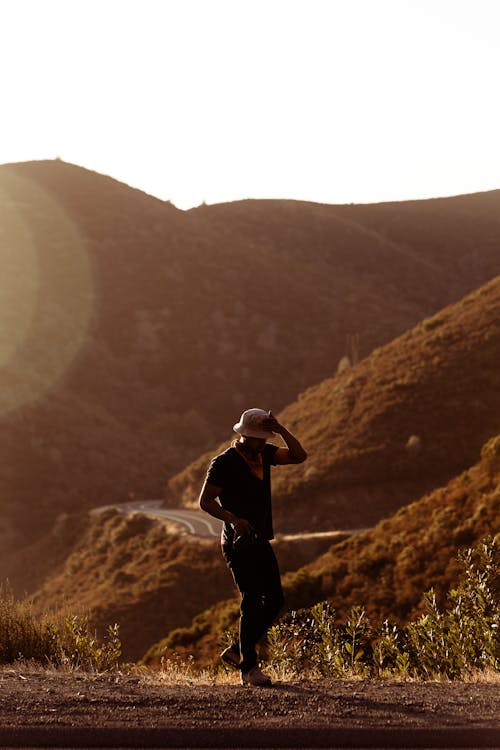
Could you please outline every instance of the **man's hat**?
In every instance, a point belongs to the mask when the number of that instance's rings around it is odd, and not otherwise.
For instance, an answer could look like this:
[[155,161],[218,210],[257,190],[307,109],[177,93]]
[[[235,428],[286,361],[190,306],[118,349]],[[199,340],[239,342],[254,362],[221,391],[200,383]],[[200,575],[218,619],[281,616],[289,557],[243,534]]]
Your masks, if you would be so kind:
[[233,426],[234,431],[246,437],[265,438],[274,437],[275,433],[269,430],[263,429],[262,425],[263,421],[269,418],[269,412],[258,408],[252,408],[243,412],[240,418],[240,421]]

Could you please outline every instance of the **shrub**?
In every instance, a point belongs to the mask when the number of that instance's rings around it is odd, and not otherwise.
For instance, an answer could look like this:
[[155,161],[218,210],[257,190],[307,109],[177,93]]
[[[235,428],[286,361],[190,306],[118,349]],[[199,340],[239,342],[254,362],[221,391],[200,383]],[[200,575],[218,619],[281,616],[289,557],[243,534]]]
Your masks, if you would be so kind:
[[475,549],[467,549],[459,554],[459,560],[464,569],[464,574],[457,588],[449,591],[446,609],[440,610],[433,589],[424,594],[425,611],[420,617],[403,627],[386,621],[376,630],[371,627],[362,608],[353,608],[345,624],[336,624],[334,608],[328,603],[323,601],[311,608],[290,612],[268,633],[270,663],[277,668],[299,674],[306,669],[322,675],[339,676],[349,675],[370,676],[392,675],[425,679],[443,678],[456,679],[478,671],[500,671],[500,550],[497,540],[490,538],[482,541]]
[[108,626],[104,640],[101,642],[90,632],[88,619],[73,615],[65,618],[63,627],[55,630],[56,640],[56,651],[52,661],[88,671],[106,672],[118,668],[121,654],[121,643],[119,637],[119,626],[116,624]]
[[28,604],[16,601],[8,585],[4,584],[0,586],[0,663],[11,663],[19,659],[30,660],[43,664],[50,664],[100,672],[112,670],[118,666],[121,650],[118,625],[108,626],[105,638],[101,643],[91,632],[87,618],[74,615],[69,615],[57,622],[53,622],[44,617],[35,617]]
[[500,610],[499,595],[500,573],[500,551],[497,541],[491,539],[483,541],[473,549],[467,549],[459,554],[459,560],[465,569],[465,573],[457,588],[448,593],[448,609],[444,612],[439,611],[433,590],[425,595],[426,612],[420,619],[408,626],[409,642],[413,671],[417,676],[428,677],[442,675],[452,679],[473,671],[490,669],[500,672]]
[[372,652],[371,639],[371,631],[363,610],[357,606],[352,609],[349,617],[344,625],[336,625],[334,619],[334,608],[327,602],[321,602],[311,608],[289,613],[280,623],[271,629],[268,638],[270,660],[273,666],[288,672],[302,672],[306,670],[326,676],[364,675],[370,673],[368,659]]

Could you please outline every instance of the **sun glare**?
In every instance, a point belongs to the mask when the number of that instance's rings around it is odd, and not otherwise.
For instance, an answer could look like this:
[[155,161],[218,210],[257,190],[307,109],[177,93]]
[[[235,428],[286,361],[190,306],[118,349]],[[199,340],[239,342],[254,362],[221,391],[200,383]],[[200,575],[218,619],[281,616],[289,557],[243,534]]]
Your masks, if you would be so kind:
[[35,184],[4,169],[0,179],[0,261],[2,271],[0,283],[0,413],[8,412],[36,399],[54,385],[63,375],[83,345],[93,308],[93,286],[91,269],[84,244],[75,227],[55,200]]

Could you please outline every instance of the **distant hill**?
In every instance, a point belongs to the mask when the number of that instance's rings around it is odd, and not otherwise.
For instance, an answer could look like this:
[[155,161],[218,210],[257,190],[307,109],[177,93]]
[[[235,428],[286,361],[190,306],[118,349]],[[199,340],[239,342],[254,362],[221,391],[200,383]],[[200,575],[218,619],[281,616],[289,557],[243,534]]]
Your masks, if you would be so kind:
[[[280,420],[300,437],[309,453],[308,461],[302,465],[274,469],[273,476],[276,525],[278,532],[367,527],[430,490],[445,483],[472,463],[485,441],[498,432],[500,414],[500,282],[498,277],[457,303],[451,305],[383,347],[376,350],[354,367],[307,390],[280,414]],[[168,503],[195,504],[211,454],[206,454],[170,480]]]
[[[373,530],[350,537],[295,573],[290,573],[284,577],[286,605],[289,610],[309,606],[319,601],[329,600],[335,608],[339,620],[343,621],[353,605],[361,605],[375,625],[385,619],[402,622],[408,621],[423,610],[423,593],[433,587],[441,601],[449,589],[457,584],[461,571],[457,561],[457,550],[477,545],[482,538],[500,534],[500,434],[486,443],[482,450],[479,462],[448,483],[380,522]],[[221,633],[234,628],[238,615],[237,598],[220,602],[196,617],[190,627],[177,629],[149,650],[145,660],[150,664],[157,664],[161,658],[168,658],[174,652],[183,657],[190,655],[200,664],[212,664],[217,658]]]
[[1,251],[3,260],[2,315],[4,326],[0,335],[0,483],[1,539],[4,551],[47,531],[58,514],[128,497],[161,497],[167,478],[222,439],[240,411],[251,404],[280,410],[308,386],[334,373],[342,356],[356,360],[500,271],[500,258],[494,252],[500,228],[499,192],[435,201],[362,207],[327,206],[289,201],[247,201],[185,212],[105,176],[57,160],[0,166]]

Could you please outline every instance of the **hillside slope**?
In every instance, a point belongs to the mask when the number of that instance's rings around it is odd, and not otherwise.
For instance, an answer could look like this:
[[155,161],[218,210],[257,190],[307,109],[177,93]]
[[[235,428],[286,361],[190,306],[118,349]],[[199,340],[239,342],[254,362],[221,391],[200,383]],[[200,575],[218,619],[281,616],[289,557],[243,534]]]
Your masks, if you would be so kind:
[[[419,203],[412,204],[407,233],[404,228],[404,204],[374,207],[374,215],[384,212],[383,224],[397,224],[398,237],[343,208],[288,201],[252,201],[185,212],[109,178],[57,160],[0,166],[1,253],[4,261],[1,300],[4,325],[0,339],[0,488],[3,547],[46,532],[58,514],[129,496],[160,496],[167,478],[225,436],[228,423],[248,404],[263,404],[278,410],[297,397],[303,389],[333,373],[343,354],[365,354],[499,271],[500,259],[491,254],[490,234],[498,225],[499,193],[450,199],[435,204],[433,226],[441,241],[429,250],[418,229]],[[462,263],[474,247],[474,274]],[[421,202],[423,224],[433,203]]]
[[[273,474],[276,527],[279,532],[366,527],[435,487],[443,484],[471,464],[484,442],[498,431],[500,410],[500,276],[457,303],[450,306],[371,354],[354,367],[307,390],[280,414],[280,418],[303,442],[310,455],[305,465],[276,468]],[[169,482],[168,503],[195,504],[210,456],[206,453]]]
[[[200,609],[211,606],[217,598],[231,595],[233,591],[231,580],[220,563],[218,545],[211,541],[190,538],[161,523],[141,515],[123,516],[115,511],[107,511],[103,515],[88,519],[79,535],[59,563],[56,571],[52,570],[30,598],[35,612],[78,613],[88,616],[101,635],[109,624],[119,623],[124,659],[135,660],[167,630],[187,624]],[[45,543],[57,544],[57,532],[49,537]],[[31,564],[36,564],[36,556],[32,556]]]
[[[299,609],[327,599],[332,603],[341,621],[353,605],[361,605],[374,623],[387,618],[404,622],[423,610],[423,593],[433,586],[439,598],[458,582],[460,570],[456,557],[459,549],[475,545],[482,538],[500,533],[500,434],[484,444],[479,462],[444,486],[414,502],[378,524],[373,530],[354,536],[335,546],[312,563],[284,577],[286,609]],[[175,651],[181,656],[193,655],[197,662],[209,664],[216,660],[222,632],[234,628],[238,615],[238,600],[232,599],[221,602],[197,616],[190,627],[174,631],[149,650],[145,658],[148,664],[157,664],[162,657],[167,658]]]
[[[168,630],[188,625],[199,611],[233,594],[235,589],[221,556],[219,541],[191,537],[174,524],[150,519],[138,513],[126,517],[109,509],[101,514],[90,516],[83,514],[62,518],[51,533],[30,548],[21,550],[16,568],[18,573],[11,583],[17,590],[28,592],[37,612],[79,612],[89,616],[91,622],[102,634],[108,624],[119,622],[124,659],[136,660]],[[274,545],[282,571],[293,570],[314,559],[332,545],[332,538],[314,537],[307,539],[281,539]]]

